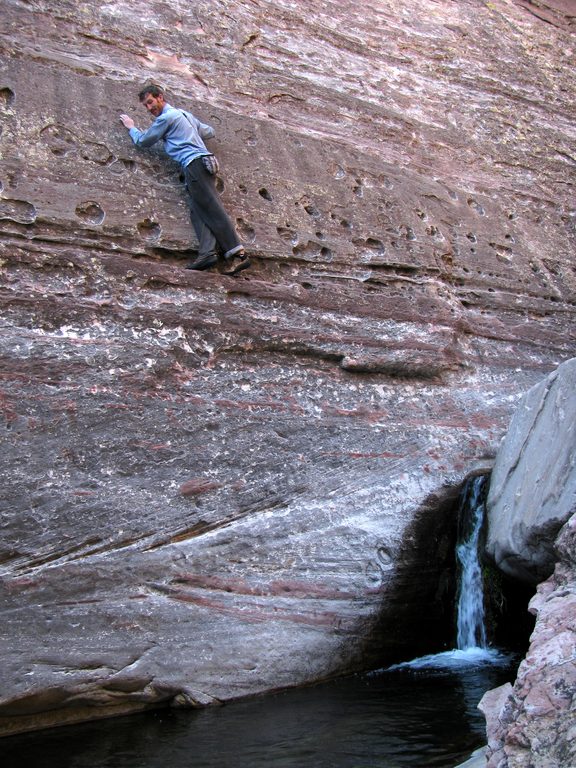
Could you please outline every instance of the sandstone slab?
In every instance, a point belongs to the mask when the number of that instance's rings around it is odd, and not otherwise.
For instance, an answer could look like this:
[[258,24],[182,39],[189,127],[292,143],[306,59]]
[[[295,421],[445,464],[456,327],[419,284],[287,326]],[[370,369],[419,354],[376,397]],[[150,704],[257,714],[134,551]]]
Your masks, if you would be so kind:
[[576,358],[563,364],[546,379],[528,392],[520,403],[497,455],[492,475],[487,503],[489,530],[486,548],[499,567],[508,574],[537,584],[552,573],[557,557],[554,547],[556,536],[561,527],[576,511]]

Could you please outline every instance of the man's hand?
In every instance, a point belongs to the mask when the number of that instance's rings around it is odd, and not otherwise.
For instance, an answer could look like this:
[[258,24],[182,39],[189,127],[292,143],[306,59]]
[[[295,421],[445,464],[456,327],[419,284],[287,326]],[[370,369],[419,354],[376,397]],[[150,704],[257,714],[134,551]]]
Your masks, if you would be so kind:
[[121,114],[120,119],[124,126],[128,129],[135,127],[135,123],[134,120],[127,115],[125,114]]

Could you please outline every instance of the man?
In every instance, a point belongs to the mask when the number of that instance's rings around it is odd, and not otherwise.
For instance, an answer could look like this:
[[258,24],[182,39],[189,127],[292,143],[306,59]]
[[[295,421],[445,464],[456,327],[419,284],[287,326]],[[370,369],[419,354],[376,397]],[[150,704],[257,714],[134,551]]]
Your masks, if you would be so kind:
[[216,190],[214,170],[215,157],[206,148],[204,140],[214,137],[214,128],[202,123],[191,113],[176,109],[166,102],[163,90],[156,85],[145,87],[139,94],[140,101],[155,120],[144,133],[136,127],[133,119],[125,114],[120,115],[120,119],[129,132],[136,147],[149,147],[162,139],[166,153],[180,164],[184,171],[186,187],[190,197],[191,219],[199,242],[198,257],[188,265],[187,269],[204,270],[217,264],[217,248],[219,247],[227,264],[226,274],[235,274],[251,265],[231,221],[224,209]]

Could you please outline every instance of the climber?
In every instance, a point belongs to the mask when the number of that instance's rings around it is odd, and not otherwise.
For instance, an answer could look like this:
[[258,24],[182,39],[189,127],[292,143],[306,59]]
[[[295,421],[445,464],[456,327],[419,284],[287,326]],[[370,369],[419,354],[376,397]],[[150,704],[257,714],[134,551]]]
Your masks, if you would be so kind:
[[190,201],[190,215],[198,240],[198,256],[188,264],[187,269],[204,270],[217,264],[217,247],[221,251],[227,266],[224,274],[233,275],[250,266],[250,261],[229,217],[224,209],[216,190],[215,178],[218,168],[216,157],[205,147],[204,140],[214,137],[214,129],[198,120],[193,114],[173,107],[167,103],[163,90],[159,86],[151,85],[144,88],[139,94],[140,102],[155,119],[151,126],[144,133],[136,127],[133,119],[127,114],[120,115],[121,122],[128,129],[133,142],[137,147],[150,147],[161,139],[167,154],[181,164]]

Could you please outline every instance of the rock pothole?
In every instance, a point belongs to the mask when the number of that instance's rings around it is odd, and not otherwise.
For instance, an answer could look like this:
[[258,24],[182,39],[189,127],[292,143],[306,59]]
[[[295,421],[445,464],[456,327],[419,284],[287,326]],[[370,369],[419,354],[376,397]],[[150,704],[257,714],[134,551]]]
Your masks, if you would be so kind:
[[105,212],[98,203],[91,201],[81,202],[76,208],[75,211],[76,216],[83,221],[89,224],[96,225],[100,225],[103,221],[105,217]]

